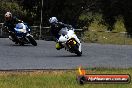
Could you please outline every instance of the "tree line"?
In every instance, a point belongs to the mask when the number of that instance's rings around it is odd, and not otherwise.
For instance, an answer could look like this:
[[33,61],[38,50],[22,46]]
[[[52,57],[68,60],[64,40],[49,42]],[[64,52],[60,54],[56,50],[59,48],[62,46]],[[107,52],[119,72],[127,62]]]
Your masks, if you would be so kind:
[[110,31],[113,30],[114,23],[116,22],[116,17],[121,16],[123,17],[126,30],[128,33],[128,35],[132,35],[132,1],[130,0],[43,0],[43,9],[42,6],[42,0],[0,0],[1,1],[0,6],[0,11],[1,11],[0,15],[0,19],[1,23],[3,20],[4,22],[3,15],[6,11],[10,11],[13,12],[14,15],[16,15],[32,25],[39,25],[40,23],[41,9],[43,12],[43,26],[47,26],[49,25],[48,20],[50,17],[55,16],[61,21],[72,25],[75,27],[81,27],[85,26],[93,21],[93,18],[87,19],[80,19],[80,17],[82,14],[87,16],[87,13],[91,12],[92,14],[97,13],[102,14],[103,18],[102,22],[107,25],[108,25],[108,29],[106,29]]

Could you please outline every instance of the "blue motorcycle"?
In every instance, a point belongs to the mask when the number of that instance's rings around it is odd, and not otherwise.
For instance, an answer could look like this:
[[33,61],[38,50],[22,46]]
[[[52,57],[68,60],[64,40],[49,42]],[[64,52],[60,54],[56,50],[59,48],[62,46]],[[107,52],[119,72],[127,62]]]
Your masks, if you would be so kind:
[[27,44],[31,44],[30,43],[35,46],[37,46],[37,43],[33,37],[30,33],[31,33],[31,30],[26,23],[17,23],[14,29],[15,29],[15,34],[17,38],[16,37],[16,42],[21,45]]

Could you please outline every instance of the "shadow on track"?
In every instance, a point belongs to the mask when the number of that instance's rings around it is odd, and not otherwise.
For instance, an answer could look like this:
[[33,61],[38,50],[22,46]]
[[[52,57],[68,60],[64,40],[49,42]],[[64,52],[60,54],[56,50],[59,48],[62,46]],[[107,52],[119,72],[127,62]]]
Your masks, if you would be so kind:
[[23,45],[15,44],[2,44],[5,46],[11,46],[15,47],[13,46],[20,47],[24,47],[29,46],[27,47],[32,47],[34,45],[27,44]]
[[33,46],[31,45],[26,45],[28,44],[25,45],[13,44],[10,46]]
[[80,57],[80,58],[84,56],[85,55],[80,56],[74,55],[59,55],[57,56],[46,56],[49,57],[56,57],[54,58],[58,57],[62,57],[60,58],[65,57]]

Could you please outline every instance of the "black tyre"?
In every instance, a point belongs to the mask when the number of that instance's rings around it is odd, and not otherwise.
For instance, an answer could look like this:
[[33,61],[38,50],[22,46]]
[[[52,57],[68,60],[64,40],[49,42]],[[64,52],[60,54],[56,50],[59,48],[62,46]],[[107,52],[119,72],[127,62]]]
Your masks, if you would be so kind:
[[16,43],[14,44],[19,44],[20,46],[24,46],[24,42],[16,36],[15,35],[11,37],[14,39],[12,41]]
[[87,79],[83,76],[78,76],[77,78],[77,82],[81,85],[83,85],[86,81]]
[[20,42],[15,42],[15,44],[19,44],[20,46],[24,46],[25,43],[22,41],[18,41]]
[[78,51],[76,51],[77,56],[82,56],[82,52]]
[[32,36],[29,36],[27,37],[32,45],[37,46],[37,42],[35,40]]
[[82,54],[82,50],[81,53],[78,49],[78,46],[76,44],[73,48],[73,50],[76,52],[74,53],[78,55],[76,56],[81,56]]

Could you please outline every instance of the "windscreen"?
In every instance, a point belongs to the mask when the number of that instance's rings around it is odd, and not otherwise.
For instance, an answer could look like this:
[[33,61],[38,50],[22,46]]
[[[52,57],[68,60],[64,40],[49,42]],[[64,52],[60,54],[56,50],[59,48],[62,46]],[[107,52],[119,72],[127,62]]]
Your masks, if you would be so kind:
[[63,35],[67,35],[67,33],[68,29],[66,28],[62,28],[59,33],[61,35],[62,34]]
[[23,29],[23,24],[22,23],[18,23],[17,25],[16,23],[16,28],[19,29]]

